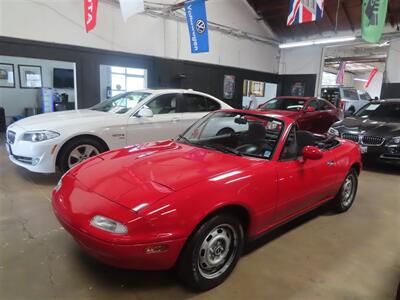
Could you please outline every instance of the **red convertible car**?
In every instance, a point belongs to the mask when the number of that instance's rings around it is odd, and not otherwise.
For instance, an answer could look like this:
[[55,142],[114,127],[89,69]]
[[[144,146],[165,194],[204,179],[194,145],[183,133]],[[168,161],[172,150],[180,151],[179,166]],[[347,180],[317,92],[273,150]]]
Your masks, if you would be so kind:
[[326,100],[312,97],[278,97],[270,100],[258,107],[259,110],[267,111],[272,114],[276,113],[282,115],[295,119],[300,129],[318,133],[326,133],[332,124],[342,119],[343,119],[343,113],[341,109],[336,107]]
[[244,243],[280,225],[327,202],[339,213],[349,209],[355,199],[359,173],[362,167],[359,147],[355,143],[330,136],[318,136],[306,131],[297,130],[294,120],[283,116],[272,116],[262,111],[222,110],[210,114],[198,121],[175,141],[163,141],[131,146],[118,150],[110,151],[89,159],[73,168],[64,175],[53,191],[52,203],[55,214],[62,225],[88,253],[106,264],[123,268],[154,270],[169,269],[175,267],[180,278],[189,286],[199,291],[210,289],[221,283],[230,274],[241,255]]

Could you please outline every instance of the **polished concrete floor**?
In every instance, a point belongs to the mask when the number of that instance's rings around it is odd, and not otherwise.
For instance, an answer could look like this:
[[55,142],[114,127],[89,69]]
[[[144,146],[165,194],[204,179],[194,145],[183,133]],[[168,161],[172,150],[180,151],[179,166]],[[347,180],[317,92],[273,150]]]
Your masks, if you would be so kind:
[[400,276],[400,170],[377,167],[364,171],[360,177],[358,194],[353,208],[347,213],[339,215],[330,214],[326,209],[320,209],[301,218],[249,245],[233,273],[224,284],[204,294],[195,294],[182,287],[176,279],[173,272],[145,272],[121,270],[104,266],[84,254],[69,235],[60,227],[52,213],[50,202],[50,194],[59,177],[33,174],[11,164],[7,158],[5,148],[1,143],[0,148],[0,299],[7,299],[168,299],[361,299],[395,299]]

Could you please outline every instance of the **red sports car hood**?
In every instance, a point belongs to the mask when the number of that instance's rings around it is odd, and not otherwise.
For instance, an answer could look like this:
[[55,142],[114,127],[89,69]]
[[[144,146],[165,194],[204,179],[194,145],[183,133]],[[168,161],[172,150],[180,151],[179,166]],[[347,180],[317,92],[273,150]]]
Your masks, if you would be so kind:
[[90,190],[124,206],[134,209],[138,206],[142,207],[152,203],[174,192],[199,182],[237,170],[242,170],[261,161],[222,153],[217,151],[209,150],[171,141],[158,142],[132,146],[108,152],[87,161],[72,169],[70,174],[74,176]]
[[264,110],[262,111],[266,111],[270,114],[274,114],[282,116],[285,116],[293,119],[298,117],[300,114],[300,112],[296,111],[277,110],[276,110]]

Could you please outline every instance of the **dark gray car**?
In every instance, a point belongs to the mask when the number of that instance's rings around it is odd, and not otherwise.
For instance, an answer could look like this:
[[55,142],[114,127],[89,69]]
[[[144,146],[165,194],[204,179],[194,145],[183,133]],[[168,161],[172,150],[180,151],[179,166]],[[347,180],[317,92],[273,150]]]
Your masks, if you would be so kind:
[[334,123],[328,131],[329,133],[358,143],[364,156],[375,158],[389,162],[400,163],[400,100],[385,100],[381,101],[372,101],[363,107],[353,115],[341,121]]

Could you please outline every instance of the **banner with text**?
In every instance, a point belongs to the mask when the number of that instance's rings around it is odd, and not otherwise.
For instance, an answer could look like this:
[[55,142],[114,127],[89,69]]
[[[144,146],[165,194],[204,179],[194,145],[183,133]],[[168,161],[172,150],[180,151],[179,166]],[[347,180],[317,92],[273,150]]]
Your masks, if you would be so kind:
[[98,0],[84,0],[84,8],[85,22],[85,26],[86,32],[88,32],[92,30],[96,25],[97,14]]
[[188,26],[189,32],[189,36],[191,47],[191,53],[198,53],[209,52],[208,29],[207,19],[206,14],[205,0],[192,0],[190,1],[186,1],[184,7],[185,5],[186,18]]

